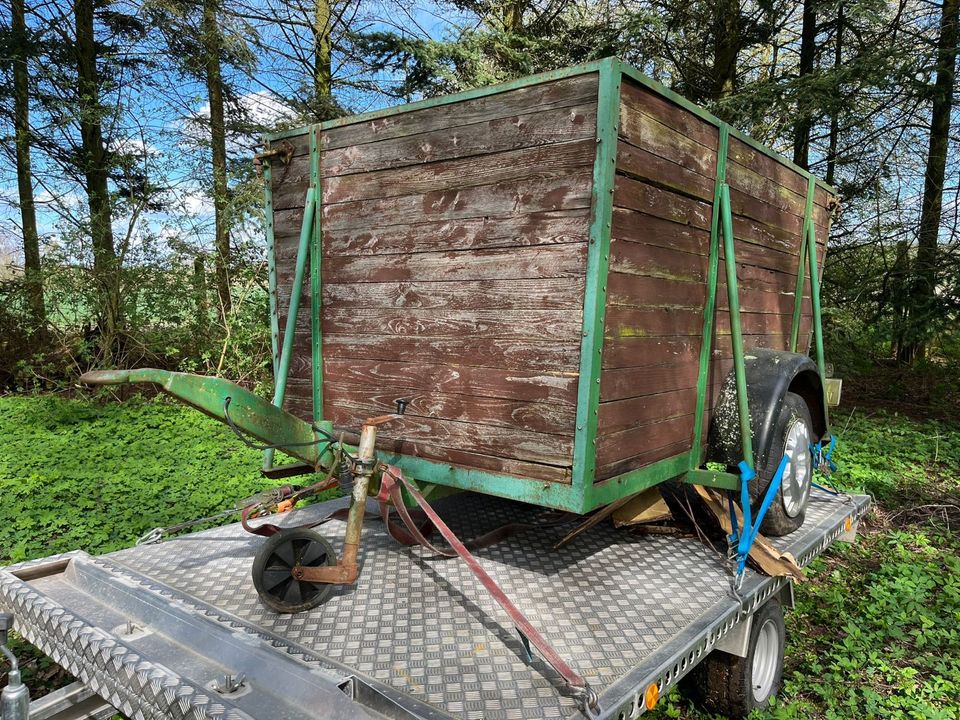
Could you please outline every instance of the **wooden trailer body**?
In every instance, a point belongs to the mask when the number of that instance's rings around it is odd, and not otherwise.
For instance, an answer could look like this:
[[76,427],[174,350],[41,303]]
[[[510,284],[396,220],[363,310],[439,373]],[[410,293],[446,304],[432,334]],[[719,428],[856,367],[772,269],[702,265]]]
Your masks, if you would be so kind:
[[[409,400],[403,420],[382,427],[379,445],[384,456],[416,478],[582,513],[703,465],[707,430],[722,382],[732,368],[732,339],[719,208],[722,184],[729,187],[743,347],[807,351],[813,326],[809,274],[802,269],[801,247],[815,246],[816,269],[822,262],[834,198],[830,187],[614,58],[514,82],[275,134],[267,139],[275,154],[264,166],[275,370],[281,371],[280,356],[302,238],[309,248],[299,306],[283,406],[304,419],[329,420],[338,431],[355,432],[365,418],[392,412],[398,399]],[[316,211],[304,213],[310,188],[316,189]]]

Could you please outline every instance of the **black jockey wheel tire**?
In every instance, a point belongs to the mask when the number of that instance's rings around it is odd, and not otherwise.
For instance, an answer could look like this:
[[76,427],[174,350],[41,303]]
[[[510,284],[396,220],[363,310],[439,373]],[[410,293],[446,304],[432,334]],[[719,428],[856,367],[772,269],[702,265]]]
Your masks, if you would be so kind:
[[297,565],[305,567],[331,566],[337,563],[335,550],[325,538],[309,528],[293,528],[284,530],[271,536],[256,554],[252,568],[253,583],[262,602],[271,609],[279,613],[298,613],[318,606],[328,598],[333,589],[333,585],[297,580],[290,571]]
[[[785,477],[764,518],[760,530],[765,536],[778,537],[789,534],[802,527],[813,481],[812,457],[809,451],[809,444],[815,440],[812,418],[806,402],[797,394],[788,391],[784,396],[774,433],[773,440],[765,465],[749,485],[752,509],[755,517],[773,477],[786,450],[792,449],[797,456],[790,467],[791,476],[798,475],[796,482],[791,483],[792,497],[788,498],[783,490],[789,478]],[[800,445],[795,444],[799,435]]]

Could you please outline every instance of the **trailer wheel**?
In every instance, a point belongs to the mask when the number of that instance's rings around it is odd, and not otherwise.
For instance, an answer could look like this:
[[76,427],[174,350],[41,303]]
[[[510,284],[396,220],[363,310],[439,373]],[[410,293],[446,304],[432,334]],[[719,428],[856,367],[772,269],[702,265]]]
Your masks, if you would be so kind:
[[749,492],[756,511],[783,456],[787,453],[792,457],[786,468],[776,497],[765,515],[761,530],[764,534],[776,537],[786,535],[800,528],[803,523],[812,485],[813,467],[809,447],[814,437],[813,422],[806,402],[797,394],[787,392],[783,399],[770,450],[764,468],[750,484]]
[[680,682],[680,690],[687,697],[708,712],[732,718],[744,718],[753,710],[767,708],[780,689],[782,679],[785,637],[785,631],[782,606],[778,600],[770,599],[753,616],[747,657],[743,658],[717,650],[713,651]]
[[291,528],[272,535],[256,554],[252,569],[253,583],[262,601],[269,607],[279,613],[295,613],[313,608],[325,601],[332,591],[333,585],[298,580],[291,574],[294,566],[316,567],[336,564],[336,554],[330,543],[318,533],[306,528]]

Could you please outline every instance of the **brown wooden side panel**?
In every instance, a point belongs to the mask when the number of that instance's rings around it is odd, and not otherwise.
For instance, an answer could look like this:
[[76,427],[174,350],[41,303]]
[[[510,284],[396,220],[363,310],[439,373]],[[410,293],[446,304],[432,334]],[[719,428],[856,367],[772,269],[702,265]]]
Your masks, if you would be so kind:
[[[629,81],[622,90],[617,174],[615,186],[597,446],[598,481],[688,450],[691,446],[709,262],[709,247],[719,131],[706,121]],[[789,349],[807,186],[805,177],[735,138],[730,141],[727,179],[731,192],[741,319],[745,348]],[[723,380],[733,366],[724,254],[722,246],[704,432]],[[830,198],[819,188],[814,197],[814,221],[821,269],[830,214]],[[802,294],[800,347],[808,347],[812,322],[809,279]]]
[[[597,75],[586,75],[453,104],[327,129],[320,134],[321,211],[321,314],[324,415],[342,430],[353,431],[368,417],[393,411],[397,399],[408,399],[405,421],[383,428],[381,446],[425,458],[541,480],[570,482],[593,168],[596,151]],[[305,138],[293,138],[294,158],[274,184],[276,253],[284,323],[311,161]],[[298,319],[287,405],[296,412],[310,414],[310,315],[304,311]]]

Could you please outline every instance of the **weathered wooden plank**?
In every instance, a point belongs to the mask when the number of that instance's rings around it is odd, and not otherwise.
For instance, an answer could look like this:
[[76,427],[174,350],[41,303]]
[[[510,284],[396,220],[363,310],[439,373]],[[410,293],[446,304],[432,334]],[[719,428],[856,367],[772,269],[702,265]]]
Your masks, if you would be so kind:
[[[636,367],[661,364],[668,362],[678,362],[691,357],[699,358],[701,338],[689,336],[673,338],[672,337],[630,337],[605,340],[603,351],[603,368]],[[783,350],[789,348],[790,334],[743,334],[744,348],[752,348],[756,347]],[[732,357],[731,335],[726,334],[715,337],[712,347],[713,356]],[[809,334],[809,321],[805,331]]]
[[481,280],[535,279],[583,276],[585,272],[587,245],[583,243],[568,243],[545,246],[495,249],[487,250],[419,253],[406,255],[397,254],[382,256],[330,256],[324,258],[322,266],[323,276],[333,282],[389,282],[432,281],[457,282]]
[[[630,128],[629,121],[631,116],[646,115],[677,131],[685,137],[700,144],[715,154],[719,143],[719,132],[716,127],[665,98],[642,87],[628,80],[621,85],[621,127]],[[623,125],[625,118],[629,124]]]
[[323,305],[327,308],[403,308],[469,310],[489,309],[516,310],[568,310],[583,304],[584,279],[564,277],[527,279],[462,281],[458,282],[413,282],[407,281],[350,283],[346,284],[326,282],[322,288]]
[[[377,446],[380,451],[393,452],[459,466],[495,472],[517,477],[569,484],[571,480],[571,469],[569,463],[559,466],[519,461],[499,455],[490,455],[468,452],[458,449],[441,447],[435,444],[398,439],[382,433],[378,438]],[[311,419],[311,401],[307,394],[295,388],[291,400],[284,405],[287,410],[304,419]],[[347,442],[357,443],[358,438],[355,426],[335,426],[336,433],[345,432]]]
[[[579,343],[546,342],[542,339],[507,339],[487,336],[425,337],[378,334],[350,335],[326,333],[323,338],[323,354],[326,359],[346,359],[389,360],[412,363],[462,365],[497,368],[504,370],[525,370],[541,368],[575,372],[579,367],[580,353]],[[298,335],[294,342],[297,354],[309,351],[309,335]]]
[[428,337],[452,337],[475,336],[488,338],[540,340],[544,342],[570,342],[577,337],[581,328],[580,310],[568,312],[523,310],[519,311],[489,310],[439,312],[434,311],[360,309],[327,309],[322,314],[322,331],[324,335],[333,333],[348,334],[375,334]]
[[689,226],[709,232],[711,225],[712,207],[709,203],[688,198],[618,174],[615,183],[614,203],[616,207],[624,208],[667,220],[677,224]]
[[[699,363],[696,355],[680,361],[651,366],[608,369],[602,373],[600,388],[600,399],[601,403],[627,398],[636,397],[696,387],[699,374]],[[721,359],[715,358],[712,362],[717,368]]]
[[[679,237],[675,247],[663,247],[614,237],[611,243],[610,271],[625,274],[664,278],[681,282],[705,282],[709,263],[708,256],[686,250],[696,250],[696,245],[688,242],[689,238]],[[740,289],[776,290],[793,292],[796,284],[796,270],[799,260],[782,254],[778,255],[744,242],[737,247],[737,272]],[[775,264],[776,268],[758,267],[756,263]],[[725,253],[720,253],[721,264],[725,261]]]
[[596,130],[596,100],[579,106],[545,111],[528,107],[524,113],[470,125],[449,128],[376,142],[350,146],[321,152],[321,175],[325,186],[335,176],[378,171],[440,161],[447,162],[479,155],[477,165],[489,163],[492,155],[506,151],[595,138]]
[[[619,174],[615,182],[614,202],[616,207],[635,211],[701,230],[709,231],[712,214],[711,204],[657,187]],[[753,243],[794,255],[798,252],[800,240],[800,229],[795,230],[734,214],[733,219],[734,235],[739,243]]]
[[555,178],[538,178],[458,189],[454,188],[421,194],[336,204],[322,208],[324,230],[350,228],[368,230],[372,224],[370,218],[377,218],[377,226],[409,223],[423,220],[460,219],[512,213],[516,215],[546,211],[565,210],[589,207],[592,183],[592,173],[570,174]]
[[408,403],[402,423],[406,423],[406,418],[419,418],[450,419],[464,422],[498,426],[508,428],[515,427],[525,431],[567,436],[574,435],[575,407],[550,403],[541,403],[433,392],[428,393],[387,387],[373,389],[367,386],[326,383],[324,389],[325,405],[350,413],[359,420],[395,412],[397,399],[407,399]]
[[677,163],[659,156],[647,149],[641,149],[621,140],[618,145],[617,164],[617,171],[631,178],[668,188],[674,191],[708,202],[712,202],[714,189],[714,181],[708,177]]
[[[788,189],[805,198],[807,189],[807,179],[803,176],[777,160],[757,150],[736,138],[731,137],[728,151],[729,163],[737,164]],[[815,204],[824,208],[828,207],[831,199],[823,187],[817,185],[814,196]]]
[[[533,432],[521,428],[412,415],[407,415],[383,427],[381,432],[386,441],[392,438],[484,454],[496,454],[516,460],[562,466],[570,463],[573,444],[572,436]],[[357,427],[369,416],[364,408],[338,402],[331,395],[331,401],[325,405],[327,417],[338,427]]]
[[645,455],[655,449],[685,444],[688,449],[692,443],[694,414],[685,415],[630,428],[619,432],[605,434],[597,439],[597,465],[605,470],[629,458],[633,459]]
[[695,408],[697,392],[695,386],[693,387],[648,394],[614,401],[601,402],[599,406],[598,419],[598,431],[601,436],[622,431],[635,426],[644,425],[691,413]]
[[334,385],[347,383],[362,385],[373,388],[389,387],[429,393],[433,392],[536,402],[547,402],[576,405],[577,373],[542,369],[526,371],[512,371],[480,367],[435,365],[382,361],[342,360],[324,360],[324,380]]
[[592,166],[596,150],[595,140],[591,137],[585,140],[530,147],[508,152],[498,152],[480,157],[471,157],[420,164],[394,169],[322,179],[323,203],[327,205],[336,203],[440,191],[451,189],[516,181],[527,181],[535,179],[560,178],[572,172],[584,172]]
[[[687,308],[702,311],[706,298],[706,284],[702,282],[684,282],[673,279],[626,274],[615,272],[608,275],[608,305],[626,306],[630,307]],[[741,312],[758,313],[791,314],[794,308],[794,287],[784,281],[782,291],[773,291],[749,287],[744,283],[739,284],[739,303]],[[718,283],[717,306],[722,313],[729,307],[726,283]],[[809,296],[801,306],[809,311]]]
[[321,134],[321,145],[324,151],[392,138],[479,123],[527,112],[533,107],[543,111],[573,106],[597,99],[598,76],[596,72],[445,105],[401,113],[324,130]]
[[[717,143],[717,131],[713,126],[647,91],[641,90],[638,97],[636,87],[625,89],[621,112],[621,137],[636,148],[657,156],[668,164],[658,163],[656,169],[645,169],[645,163],[637,165],[622,146],[617,169],[646,178],[660,184],[671,186],[671,182],[682,181],[675,189],[711,202]],[[800,218],[804,215],[806,188],[806,180],[796,172],[764,155],[766,162],[760,161],[762,168],[773,173],[773,179],[745,165],[734,162],[728,163],[727,180],[730,184],[734,202],[738,192],[752,199],[750,203],[740,202],[733,210],[761,220],[754,212],[764,212],[764,206],[786,211]],[[826,229],[829,216],[827,209],[819,205],[815,207],[814,221],[822,229]]]
[[[605,480],[638,468],[644,467],[658,461],[679,455],[690,450],[692,444],[690,439],[685,439],[660,448],[651,449],[646,445],[642,445],[636,448],[639,452],[635,455],[598,466],[596,473],[597,482]],[[692,439],[692,426],[689,434]],[[678,432],[677,436],[683,434]]]
[[587,241],[589,236],[589,208],[571,210],[534,213],[521,216],[490,216],[457,220],[443,220],[411,223],[378,228],[374,226],[359,230],[324,230],[321,250],[325,256],[362,255],[375,255],[464,250],[547,245]]
[[[661,337],[698,335],[702,333],[703,317],[702,310],[692,309],[679,309],[668,312],[658,309],[639,309],[612,305],[607,312],[605,327],[605,336],[613,340],[634,337]],[[779,315],[764,313],[741,313],[741,323],[744,334],[751,335],[767,334],[790,335],[792,316],[792,312],[788,315]],[[718,312],[716,320],[717,335],[726,335],[730,333],[728,313]],[[802,318],[801,329],[809,326],[810,318]]]

